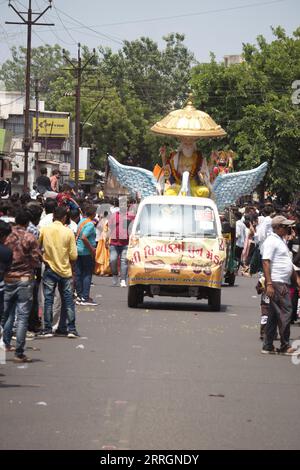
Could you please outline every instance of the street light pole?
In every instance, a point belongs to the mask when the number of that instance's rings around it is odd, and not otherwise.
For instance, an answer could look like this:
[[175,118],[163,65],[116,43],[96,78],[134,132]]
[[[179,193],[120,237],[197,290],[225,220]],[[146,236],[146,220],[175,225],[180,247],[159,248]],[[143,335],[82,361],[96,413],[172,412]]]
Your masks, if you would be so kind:
[[[32,26],[38,25],[39,26],[54,26],[54,23],[38,23],[38,21],[52,6],[52,0],[49,0],[49,5],[42,13],[33,13],[32,8],[32,0],[28,0],[28,12],[21,12],[17,10],[11,2],[11,0],[9,0],[9,5],[22,20],[22,22],[11,22],[7,21],[6,24],[23,25],[27,25],[27,43],[26,66],[26,76],[25,83],[26,87],[25,96],[25,106],[24,129],[23,150],[24,148],[24,182],[23,186],[24,192],[28,192],[28,156],[31,145],[30,126],[30,90],[31,68],[31,48],[32,30]],[[27,15],[27,20],[26,18],[22,15]],[[33,20],[33,15],[37,17]]]

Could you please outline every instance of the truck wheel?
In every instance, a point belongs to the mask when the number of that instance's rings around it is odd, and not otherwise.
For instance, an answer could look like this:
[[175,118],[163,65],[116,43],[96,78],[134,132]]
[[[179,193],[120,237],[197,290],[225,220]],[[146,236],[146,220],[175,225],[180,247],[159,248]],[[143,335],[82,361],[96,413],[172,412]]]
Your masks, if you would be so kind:
[[128,307],[133,308],[137,308],[139,304],[143,303],[143,301],[144,295],[142,286],[138,285],[133,285],[135,286],[129,286],[128,291]]
[[210,289],[208,301],[210,307],[212,311],[220,311],[221,305],[221,289]]

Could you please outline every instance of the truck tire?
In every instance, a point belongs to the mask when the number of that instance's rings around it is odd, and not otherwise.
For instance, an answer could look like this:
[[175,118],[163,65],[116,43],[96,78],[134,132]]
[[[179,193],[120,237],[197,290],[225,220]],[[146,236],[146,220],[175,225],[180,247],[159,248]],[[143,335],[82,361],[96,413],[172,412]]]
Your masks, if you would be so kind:
[[210,289],[208,301],[210,309],[213,311],[220,311],[221,307],[221,289],[212,289],[214,288]]
[[137,308],[139,304],[143,303],[144,294],[143,291],[143,287],[139,285],[135,285],[133,286],[129,286],[128,291],[128,307],[131,308]]

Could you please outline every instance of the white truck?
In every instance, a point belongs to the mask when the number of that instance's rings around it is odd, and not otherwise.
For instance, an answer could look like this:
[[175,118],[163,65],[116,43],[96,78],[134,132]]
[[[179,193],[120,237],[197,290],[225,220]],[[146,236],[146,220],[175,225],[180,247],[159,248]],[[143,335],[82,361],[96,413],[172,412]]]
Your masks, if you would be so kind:
[[128,271],[128,307],[135,308],[143,302],[144,296],[151,296],[195,297],[199,299],[207,299],[211,311],[219,311],[221,306],[221,286],[223,274],[223,266],[226,255],[226,244],[222,234],[221,223],[216,205],[211,199],[180,196],[151,196],[144,198],[139,207],[132,229],[128,251],[129,266]]

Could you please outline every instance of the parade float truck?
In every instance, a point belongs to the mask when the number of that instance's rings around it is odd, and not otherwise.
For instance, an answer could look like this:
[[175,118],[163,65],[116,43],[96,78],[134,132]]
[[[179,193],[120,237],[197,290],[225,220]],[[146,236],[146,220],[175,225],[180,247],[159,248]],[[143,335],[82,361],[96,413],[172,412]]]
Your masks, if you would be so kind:
[[157,174],[142,168],[123,165],[110,155],[108,158],[111,172],[121,185],[126,188],[134,198],[138,193],[141,200],[132,229],[128,250],[128,307],[135,308],[143,302],[144,296],[196,297],[198,299],[207,299],[211,311],[221,310],[221,290],[224,268],[227,268],[229,242],[222,234],[222,227],[219,214],[231,206],[242,196],[251,194],[265,175],[267,168],[266,162],[251,171],[232,172],[231,158],[224,166],[224,154],[216,155],[208,162],[196,146],[196,140],[203,138],[224,137],[226,133],[208,114],[195,109],[190,98],[185,108],[173,111],[150,129],[154,132],[163,135],[175,136],[180,139],[180,145],[177,151],[167,154],[165,147],[161,149],[162,166]]
[[222,235],[220,219],[216,205],[211,199],[180,196],[175,197],[167,196],[151,196],[146,198],[141,202],[133,225],[128,252],[128,280],[129,284],[128,297],[128,307],[136,307],[142,303],[145,295],[150,296],[196,297],[198,299],[208,299],[211,310],[219,311],[221,303],[221,293],[222,271],[226,254],[224,239]]

